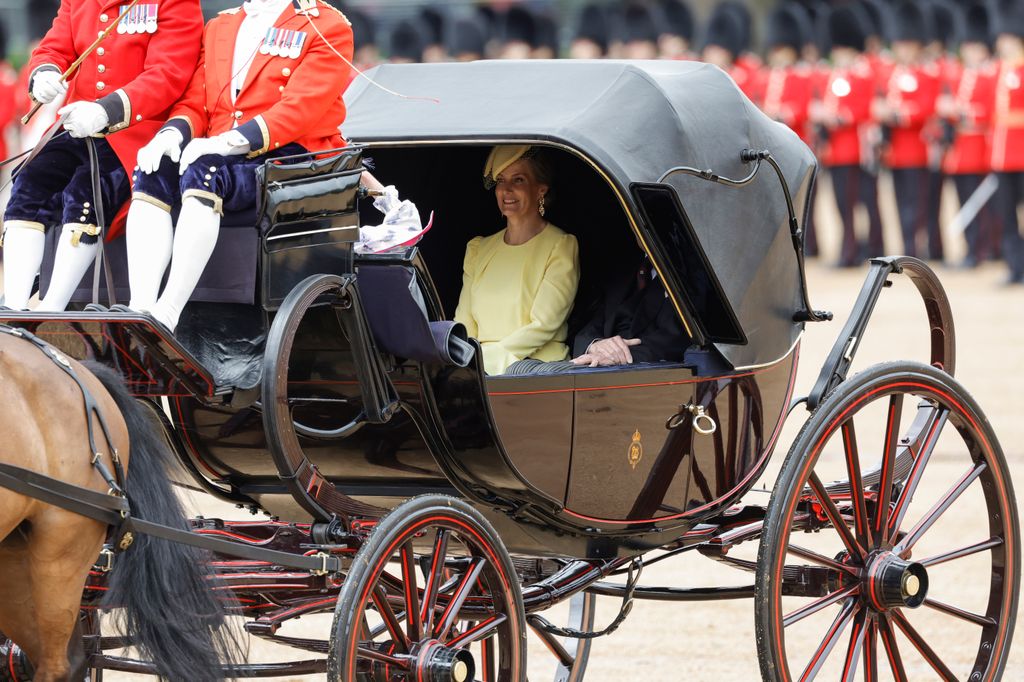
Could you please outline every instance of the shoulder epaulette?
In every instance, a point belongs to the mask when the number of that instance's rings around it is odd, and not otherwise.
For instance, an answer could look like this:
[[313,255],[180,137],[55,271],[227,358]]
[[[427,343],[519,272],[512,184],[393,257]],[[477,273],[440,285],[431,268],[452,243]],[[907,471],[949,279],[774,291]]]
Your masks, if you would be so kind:
[[347,25],[351,26],[351,23],[343,12],[337,7],[329,3],[325,2],[321,0],[320,4],[326,8],[332,10],[338,14]]

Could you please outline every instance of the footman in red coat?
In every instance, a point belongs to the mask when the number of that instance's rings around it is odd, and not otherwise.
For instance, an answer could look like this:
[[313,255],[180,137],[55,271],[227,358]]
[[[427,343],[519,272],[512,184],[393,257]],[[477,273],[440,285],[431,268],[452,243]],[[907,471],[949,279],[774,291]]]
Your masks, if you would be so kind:
[[[141,150],[127,228],[132,310],[147,311],[173,332],[183,308],[194,291],[217,242],[222,215],[252,209],[256,192],[254,170],[269,158],[344,147],[340,129],[346,113],[342,95],[350,80],[353,40],[351,25],[340,11],[320,0],[249,0],[241,7],[224,11],[207,24],[203,41],[203,57],[184,96],[174,107],[167,125]],[[176,229],[172,228],[171,207],[182,206]],[[169,261],[172,266],[162,294],[158,290]]]
[[99,232],[97,225],[86,138],[93,137],[101,176],[100,187],[107,219],[115,214],[130,196],[129,174],[138,152],[166,120],[171,106],[181,96],[198,62],[203,21],[199,0],[146,0],[120,22],[65,82],[61,76],[118,18],[126,0],[63,0],[52,26],[30,59],[30,96],[37,102],[48,103],[62,95],[66,96],[64,131],[57,134],[17,175],[4,219],[4,303],[15,310],[27,307],[33,283],[43,258],[44,232],[51,224],[63,224],[52,279],[39,310],[62,311],[94,258]]

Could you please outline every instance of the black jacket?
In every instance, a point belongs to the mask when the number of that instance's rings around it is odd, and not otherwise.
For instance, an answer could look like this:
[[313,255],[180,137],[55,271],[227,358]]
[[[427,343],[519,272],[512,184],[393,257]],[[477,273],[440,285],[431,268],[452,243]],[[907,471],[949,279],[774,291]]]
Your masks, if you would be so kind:
[[573,357],[581,356],[594,340],[613,337],[619,335],[625,339],[640,338],[642,344],[629,348],[634,362],[682,361],[688,344],[688,338],[679,320],[671,301],[667,296],[660,278],[648,281],[641,291],[637,275],[631,275],[610,286],[592,319],[577,333],[574,340]]

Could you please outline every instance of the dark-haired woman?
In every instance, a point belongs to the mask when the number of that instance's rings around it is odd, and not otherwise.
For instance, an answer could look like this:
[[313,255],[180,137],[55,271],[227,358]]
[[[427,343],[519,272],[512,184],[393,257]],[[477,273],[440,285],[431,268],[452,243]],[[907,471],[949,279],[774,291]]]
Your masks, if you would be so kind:
[[506,145],[493,148],[484,170],[485,187],[494,187],[498,208],[507,221],[507,227],[493,235],[474,238],[467,246],[464,264],[464,282],[455,316],[482,345],[485,369],[488,374],[502,374],[511,363],[527,358],[553,362],[568,359],[567,322],[580,279],[577,239],[548,222],[545,217],[552,180],[550,167],[542,151],[532,147]]

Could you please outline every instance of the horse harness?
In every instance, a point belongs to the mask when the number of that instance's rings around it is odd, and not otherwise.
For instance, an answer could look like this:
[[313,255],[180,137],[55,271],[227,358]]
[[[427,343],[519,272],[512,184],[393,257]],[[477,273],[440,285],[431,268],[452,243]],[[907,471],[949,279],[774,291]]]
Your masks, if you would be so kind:
[[[103,552],[109,567],[113,552],[129,549],[134,539],[130,529],[130,505],[125,492],[125,472],[118,452],[113,443],[107,423],[94,398],[74,369],[69,359],[58,350],[27,330],[0,324],[0,332],[30,342],[75,382],[82,394],[91,456],[91,463],[108,485],[106,495],[65,483],[20,467],[0,462],[0,486],[52,503],[57,497],[62,500],[60,506],[95,519],[93,511],[97,506],[118,513],[121,521],[113,525]],[[97,446],[93,417],[98,423],[113,464],[113,473],[102,460],[103,453]]]

